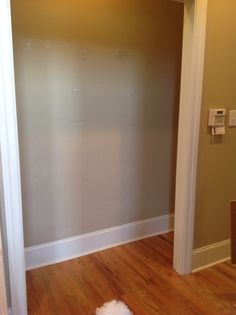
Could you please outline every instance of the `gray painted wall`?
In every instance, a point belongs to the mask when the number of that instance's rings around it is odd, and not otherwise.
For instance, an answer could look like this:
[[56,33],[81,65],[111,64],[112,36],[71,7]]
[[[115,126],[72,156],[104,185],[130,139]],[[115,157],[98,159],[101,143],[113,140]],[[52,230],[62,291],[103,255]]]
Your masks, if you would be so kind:
[[71,1],[37,1],[37,6],[28,0],[12,0],[17,99],[20,143],[25,241],[26,246],[35,245],[105,228],[173,212],[179,87],[183,15],[183,8],[181,4],[165,0],[131,1]]

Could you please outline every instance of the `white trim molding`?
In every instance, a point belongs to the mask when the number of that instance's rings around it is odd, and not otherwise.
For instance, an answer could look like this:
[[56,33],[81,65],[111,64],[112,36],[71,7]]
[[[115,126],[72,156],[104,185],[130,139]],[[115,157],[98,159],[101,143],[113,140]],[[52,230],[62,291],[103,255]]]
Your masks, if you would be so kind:
[[196,179],[198,145],[202,90],[204,62],[207,4],[207,0],[186,0],[184,7],[184,25],[183,44],[182,67],[181,82],[180,105],[177,158],[176,189],[175,214],[174,262],[174,269],[181,274],[186,274],[192,271],[193,228],[194,222],[195,199]]
[[14,74],[13,57],[11,18],[10,0],[0,0],[0,55],[0,145],[2,165],[2,174],[4,206],[6,224],[7,246],[9,269],[10,286],[12,315],[27,315],[26,291],[25,275],[23,231],[21,197],[20,171],[19,160],[18,137],[17,127]]
[[193,253],[193,272],[197,272],[197,271],[201,270],[228,260],[230,260],[230,252],[231,244],[230,239],[223,241],[213,244],[200,248],[194,250]]
[[43,266],[60,262],[102,250],[148,237],[165,233],[173,230],[174,220],[174,215],[170,214],[149,219],[135,222],[101,230],[53,242],[43,244],[26,248],[25,253],[26,269],[28,270]]

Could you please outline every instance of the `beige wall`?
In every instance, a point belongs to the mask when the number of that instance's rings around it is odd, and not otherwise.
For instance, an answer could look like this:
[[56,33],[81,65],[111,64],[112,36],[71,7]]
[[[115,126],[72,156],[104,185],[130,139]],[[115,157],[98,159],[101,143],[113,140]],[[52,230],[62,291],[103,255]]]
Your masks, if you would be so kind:
[[207,128],[208,108],[221,107],[229,109],[236,109],[236,22],[235,18],[236,14],[236,4],[235,0],[209,0],[208,9],[207,25],[206,54],[204,75],[200,138],[198,164],[198,172],[195,227],[194,248],[198,248],[203,246],[221,241],[229,238],[230,228],[229,205],[229,201],[236,198],[236,128],[227,128],[225,136],[212,139]]
[[165,214],[173,211],[176,140],[183,14],[183,7],[180,3],[164,0],[132,1],[122,0],[87,0],[51,1],[13,0],[12,4],[17,95],[24,217],[25,242],[26,246],[52,241],[121,224]]

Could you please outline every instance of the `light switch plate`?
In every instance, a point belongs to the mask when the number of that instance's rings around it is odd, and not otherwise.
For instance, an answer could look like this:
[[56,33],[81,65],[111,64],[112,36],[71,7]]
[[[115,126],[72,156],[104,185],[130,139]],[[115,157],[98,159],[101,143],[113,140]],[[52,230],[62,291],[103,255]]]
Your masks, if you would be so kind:
[[232,127],[236,127],[236,110],[230,110],[229,113],[229,126]]

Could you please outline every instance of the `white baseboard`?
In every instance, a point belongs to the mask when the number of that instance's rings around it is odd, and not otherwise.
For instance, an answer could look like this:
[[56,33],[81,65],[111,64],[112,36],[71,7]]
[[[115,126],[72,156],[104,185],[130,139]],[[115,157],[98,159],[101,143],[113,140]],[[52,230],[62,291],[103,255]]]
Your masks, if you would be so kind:
[[26,270],[28,270],[47,265],[56,263],[81,256],[98,251],[140,239],[155,235],[158,235],[173,230],[174,224],[174,214],[160,216],[145,220],[135,222],[101,230],[53,242],[47,243],[25,248],[25,256]]
[[226,261],[230,259],[230,241],[229,239],[227,240],[210,245],[197,249],[193,251],[193,262],[192,266],[193,272],[196,272],[206,268],[220,263]]

